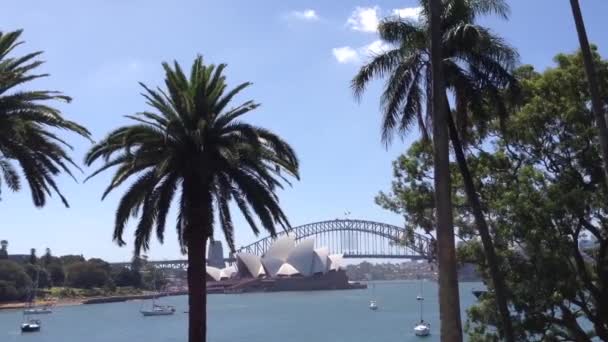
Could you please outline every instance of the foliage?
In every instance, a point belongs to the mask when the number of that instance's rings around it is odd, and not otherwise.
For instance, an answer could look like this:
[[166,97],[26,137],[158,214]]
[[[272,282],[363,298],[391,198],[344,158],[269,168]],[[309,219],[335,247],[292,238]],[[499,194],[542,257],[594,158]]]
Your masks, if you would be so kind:
[[52,284],[50,275],[46,269],[41,266],[37,265],[28,264],[24,264],[23,267],[25,271],[33,282],[37,284],[38,288],[49,288]]
[[147,290],[162,291],[167,283],[166,277],[163,270],[152,267],[150,267],[142,274],[142,278],[143,284]]
[[33,247],[30,251],[29,259],[28,260],[29,264],[34,265],[36,265],[38,259],[36,255],[36,249],[34,248]]
[[[260,218],[265,229],[274,234],[275,222],[285,227],[289,224],[273,192],[283,178],[281,170],[289,175],[297,176],[297,160],[291,147],[276,135],[266,129],[235,120],[259,106],[250,100],[234,108],[227,109],[231,99],[251,83],[245,83],[226,93],[225,79],[222,73],[226,65],[214,66],[204,66],[202,57],[197,57],[192,68],[189,80],[177,63],[172,67],[164,62],[168,94],[160,90],[153,90],[143,85],[145,91],[144,96],[157,112],[141,112],[134,116],[128,116],[135,124],[116,129],[91,149],[85,159],[88,166],[98,159],[104,159],[106,163],[91,176],[114,166],[118,167],[114,177],[102,197],[120,186],[128,178],[138,176],[137,180],[124,195],[117,210],[114,238],[119,244],[123,245],[122,234],[127,221],[132,214],[140,218],[135,235],[135,254],[147,250],[151,233],[155,227],[158,240],[163,241],[166,216],[178,186],[191,182],[197,191],[210,192],[213,196],[220,215],[220,225],[225,234],[231,249],[234,249],[233,227],[228,202],[234,199],[256,233],[259,231],[250,213],[252,209]],[[200,205],[181,195],[179,208],[178,235],[183,246],[184,230],[188,206]],[[212,236],[212,226],[196,228],[206,229],[205,236]]]
[[142,284],[142,276],[139,271],[130,269],[126,267],[123,267],[117,270],[113,270],[112,275],[111,275],[114,283],[116,286],[123,287],[127,286],[139,288]]
[[108,272],[99,263],[93,262],[79,262],[68,265],[66,268],[67,277],[66,278],[66,283],[72,287],[89,289],[95,287],[102,287],[106,285],[110,279]]
[[[382,113],[382,141],[389,144],[396,133],[401,137],[413,126],[417,124],[425,140],[429,135],[429,126],[432,121],[430,41],[428,24],[427,1],[423,0],[423,18],[418,21],[392,17],[383,20],[378,27],[380,39],[392,48],[371,57],[374,57],[361,68],[350,84],[356,98],[360,98],[367,87],[376,78],[386,78],[385,86],[380,101]],[[488,29],[475,23],[476,16],[494,13],[507,17],[508,5],[503,0],[449,0],[442,13],[443,25],[441,29],[443,40],[443,67],[446,86],[459,100],[457,104],[460,108],[469,104],[469,110],[473,117],[464,117],[467,113],[459,111],[462,115],[458,118],[459,126],[464,130],[470,120],[481,121],[487,118],[481,107],[496,98],[500,88],[515,85],[509,71],[517,61],[518,57],[516,51]],[[485,96],[478,96],[483,92]]]
[[0,176],[0,191],[4,185],[14,192],[21,189],[21,180],[15,165],[19,166],[25,179],[29,186],[34,204],[39,208],[45,205],[47,196],[58,195],[66,207],[68,203],[55,182],[55,177],[63,172],[73,177],[71,168],[79,169],[65,150],[72,148],[63,138],[56,134],[56,130],[73,132],[87,138],[91,135],[85,128],[64,118],[59,110],[45,103],[52,101],[61,101],[70,102],[70,98],[57,91],[37,90],[23,90],[17,89],[31,81],[49,76],[45,74],[37,74],[31,73],[44,62],[36,60],[43,52],[34,52],[18,57],[10,57],[9,54],[19,45],[23,43],[19,41],[22,31],[0,32]]
[[133,270],[139,272],[146,266],[147,261],[147,257],[144,255],[143,257],[138,255],[134,255],[132,258],[131,263],[131,270]]
[[61,264],[63,264],[65,266],[75,263],[85,262],[86,261],[84,257],[81,255],[64,255],[59,257]]
[[97,266],[105,271],[109,274],[111,271],[111,265],[107,262],[102,259],[98,258],[90,258],[88,261],[88,262]]
[[234,250],[234,228],[229,204],[233,200],[255,233],[259,233],[258,224],[253,220],[256,215],[267,232],[275,234],[275,226],[290,227],[287,218],[280,206],[276,193],[288,176],[298,177],[298,161],[292,148],[280,137],[269,130],[240,121],[244,115],[260,106],[251,100],[231,108],[232,99],[251,84],[246,82],[229,91],[223,73],[226,65],[205,65],[199,55],[192,64],[190,75],[186,75],[178,64],[163,63],[166,90],[150,88],[142,84],[147,102],[154,111],[147,111],[128,116],[133,123],[115,130],[91,148],[84,160],[89,167],[98,159],[105,163],[89,177],[114,167],[116,171],[102,198],[119,187],[128,179],[134,181],[120,199],[115,217],[114,240],[124,246],[123,231],[130,217],[139,217],[135,233],[134,254],[138,255],[149,248],[149,242],[154,231],[160,243],[164,240],[165,222],[174,198],[178,196],[176,229],[180,246],[189,253],[190,323],[189,340],[204,340],[205,320],[204,247],[208,239],[213,236],[215,213],[230,249]]
[[63,286],[65,281],[65,273],[63,265],[57,262],[52,262],[46,266],[46,269],[49,275],[51,280],[52,286]]
[[[516,73],[522,84],[522,103],[510,108],[510,119],[502,124],[495,122],[489,126],[489,136],[470,147],[473,152],[467,158],[485,206],[484,210],[501,260],[500,269],[506,278],[513,324],[519,341],[590,341],[594,336],[608,340],[608,310],[605,304],[608,293],[608,201],[597,140],[581,56],[561,54],[556,57],[557,67],[539,74],[530,66],[520,68]],[[433,204],[425,193],[417,193],[421,187],[432,192],[431,171],[427,158],[433,158],[420,144],[416,144],[394,164],[396,178],[389,194],[379,194],[378,202],[387,208],[413,218],[413,222],[432,222]],[[453,172],[454,197],[456,204],[456,225],[462,238],[469,241],[458,250],[461,260],[476,263],[489,286],[489,292],[469,313],[467,328],[472,341],[497,340],[496,329],[500,325],[487,265],[477,236],[471,225],[470,209],[463,200],[462,180]],[[602,61],[595,55],[601,89],[608,89],[608,62]],[[589,235],[592,242],[583,248],[584,235]]]
[[61,263],[60,259],[52,255],[50,248],[46,248],[44,256],[41,259],[42,263],[45,267],[52,263]]
[[[437,16],[441,18],[439,25],[431,27],[429,1],[422,0],[422,19],[415,21],[392,17],[382,21],[378,29],[382,40],[392,48],[374,56],[359,72],[351,83],[356,97],[360,96],[370,81],[375,78],[387,78],[381,99],[382,113],[382,141],[389,144],[396,132],[402,137],[416,123],[422,132],[423,141],[429,140],[428,126],[431,121],[438,136],[433,137],[436,160],[433,179],[435,186],[435,200],[439,201],[438,209],[447,208],[444,213],[438,211],[436,224],[438,228],[437,244],[440,249],[438,254],[441,272],[446,279],[455,279],[452,217],[449,189],[448,143],[446,135],[449,127],[449,135],[464,182],[466,197],[474,215],[474,221],[482,239],[486,256],[490,264],[504,327],[500,332],[506,341],[514,341],[503,278],[498,269],[498,262],[490,234],[465,156],[464,147],[468,141],[479,137],[473,136],[472,131],[476,128],[478,134],[483,134],[488,122],[493,117],[504,118],[504,106],[499,95],[503,88],[513,93],[519,88],[510,72],[517,61],[517,53],[499,37],[477,23],[477,16],[496,13],[508,17],[508,4],[503,0],[437,0],[434,4]],[[448,97],[444,97],[444,91],[454,99],[455,109],[452,114]],[[458,306],[457,302],[442,302],[441,308]],[[435,41],[443,54],[439,56],[431,46]],[[455,296],[455,280],[453,280],[452,295],[443,294],[444,299]],[[433,226],[430,222],[422,222],[427,232]],[[457,317],[449,321],[460,321]],[[438,111],[435,118],[433,111]]]
[[20,293],[20,292],[16,287],[14,282],[12,282],[4,280],[0,280],[0,302],[3,301],[11,301],[18,300],[23,298],[23,293]]
[[7,260],[0,260],[0,282],[2,282],[0,292],[4,293],[6,297],[0,297],[0,301],[3,301],[19,299],[25,299],[29,291],[32,287],[32,281],[21,265],[13,261]]
[[[529,67],[521,71],[525,89],[524,105],[516,110],[508,127],[506,141],[500,145],[497,153],[488,155],[487,160],[503,167],[500,174],[490,167],[484,178],[497,180],[490,183],[488,196],[495,211],[497,233],[518,249],[505,251],[512,269],[510,280],[514,298],[513,308],[520,314],[518,323],[526,340],[539,340],[549,331],[551,340],[567,340],[588,341],[595,335],[603,340],[608,340],[608,309],[605,304],[608,296],[608,200],[598,142],[598,133],[593,123],[594,117],[588,105],[590,100],[581,53],[570,55],[559,54],[555,59],[557,67],[539,74]],[[608,97],[608,62],[602,61],[596,52],[597,76],[604,91],[603,98]],[[488,324],[486,310],[472,311],[471,331],[476,332],[481,324]],[[588,233],[594,242],[584,249],[581,244]],[[590,327],[580,323],[579,315],[590,322]]]

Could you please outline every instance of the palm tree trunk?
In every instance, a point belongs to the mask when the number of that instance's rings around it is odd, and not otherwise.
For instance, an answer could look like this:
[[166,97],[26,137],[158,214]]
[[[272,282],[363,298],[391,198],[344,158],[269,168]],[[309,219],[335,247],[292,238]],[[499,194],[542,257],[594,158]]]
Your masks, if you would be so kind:
[[598,130],[602,158],[604,165],[604,171],[605,181],[608,187],[608,130],[606,126],[606,122],[596,74],[592,55],[581,11],[578,0],[570,0],[572,10],[580,45],[590,90],[591,99],[593,112],[596,119],[596,123]]
[[197,240],[192,233],[193,239],[188,241],[188,267],[187,271],[189,294],[189,342],[202,342],[206,341],[206,272],[205,268],[206,262],[205,258],[206,252],[206,243],[201,241],[205,239],[201,236]]
[[206,286],[206,247],[209,236],[208,232],[212,230],[213,214],[212,198],[208,187],[200,186],[201,182],[189,181],[185,179],[183,185],[184,193],[187,203],[187,225],[185,233],[185,237],[188,249],[188,267],[187,272],[189,291],[189,342],[205,342],[207,329],[206,322],[207,315],[206,310],[207,291]]
[[455,241],[452,212],[450,171],[449,166],[449,145],[444,102],[444,82],[442,72],[441,27],[442,0],[430,0],[431,61],[432,71],[432,100],[434,159],[434,173],[435,197],[437,221],[437,249],[439,269],[439,294],[441,329],[441,342],[462,341],[462,331],[460,314],[459,291],[456,266]]
[[[507,301],[507,294],[503,276],[500,272],[498,260],[488,226],[483,213],[479,197],[474,185],[472,175],[468,167],[462,144],[458,135],[457,129],[451,114],[448,114],[448,125],[450,137],[454,150],[458,166],[462,176],[467,200],[472,210],[474,217],[476,226],[481,238],[485,256],[490,270],[490,274],[494,287],[496,298],[498,308],[502,322],[502,328],[501,330],[504,340],[508,342],[515,342],[514,334]],[[450,113],[449,104],[446,97],[446,111]]]

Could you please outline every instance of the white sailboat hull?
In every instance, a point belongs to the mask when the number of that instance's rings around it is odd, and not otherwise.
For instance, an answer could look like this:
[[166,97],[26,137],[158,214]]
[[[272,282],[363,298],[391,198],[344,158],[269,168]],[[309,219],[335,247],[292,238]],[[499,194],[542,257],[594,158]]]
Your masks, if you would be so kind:
[[161,316],[172,315],[175,313],[175,309],[173,306],[165,305],[161,305],[153,304],[152,308],[150,309],[141,309],[140,312],[141,312],[143,316]]
[[414,327],[414,332],[416,336],[428,336],[430,333],[430,326],[429,326],[426,324],[419,324]]
[[36,320],[30,320],[30,321],[22,323],[21,326],[21,331],[24,332],[36,332],[40,330],[40,325],[41,327],[40,321]]
[[141,310],[142,315],[145,316],[161,316],[172,315],[174,314],[174,310]]
[[25,309],[24,311],[24,314],[34,315],[35,314],[48,314],[52,313],[52,309],[48,308],[33,308],[29,309]]

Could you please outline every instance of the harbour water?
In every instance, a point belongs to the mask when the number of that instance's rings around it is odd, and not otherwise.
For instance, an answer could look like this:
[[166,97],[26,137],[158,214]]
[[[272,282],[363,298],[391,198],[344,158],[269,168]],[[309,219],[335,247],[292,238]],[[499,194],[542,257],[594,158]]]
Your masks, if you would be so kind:
[[[228,295],[209,295],[208,306],[208,340],[212,342],[323,342],[418,341],[422,339],[413,335],[413,326],[419,319],[418,304],[416,299],[419,289],[419,281],[395,281],[391,282],[377,282],[373,297],[371,287],[366,290],[234,294]],[[143,303],[139,301],[119,303],[57,307],[53,314],[39,316],[43,324],[41,332],[21,335],[19,328],[22,317],[21,311],[0,311],[0,341],[57,342],[169,342],[186,341],[187,318],[187,296],[162,298],[162,303],[174,305],[177,310],[174,316],[144,317],[138,312]],[[431,323],[431,335],[422,341],[439,341],[439,321],[436,282],[424,281],[424,319]],[[466,320],[465,309],[476,302],[470,290],[484,287],[479,283],[460,283],[462,318]],[[370,299],[376,299],[380,310],[372,311],[368,309]]]

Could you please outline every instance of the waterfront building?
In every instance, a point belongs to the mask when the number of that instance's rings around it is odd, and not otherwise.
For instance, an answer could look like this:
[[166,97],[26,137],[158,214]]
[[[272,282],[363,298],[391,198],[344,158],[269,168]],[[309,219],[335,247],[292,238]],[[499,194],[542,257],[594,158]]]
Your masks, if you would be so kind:
[[360,288],[365,286],[349,282],[342,266],[343,255],[337,254],[329,255],[329,250],[325,247],[314,249],[314,238],[302,239],[297,244],[293,237],[286,236],[277,239],[263,256],[246,253],[239,253],[235,254],[236,264],[222,269],[211,266],[207,266],[207,279],[210,292],[224,292],[273,291],[339,289]]

